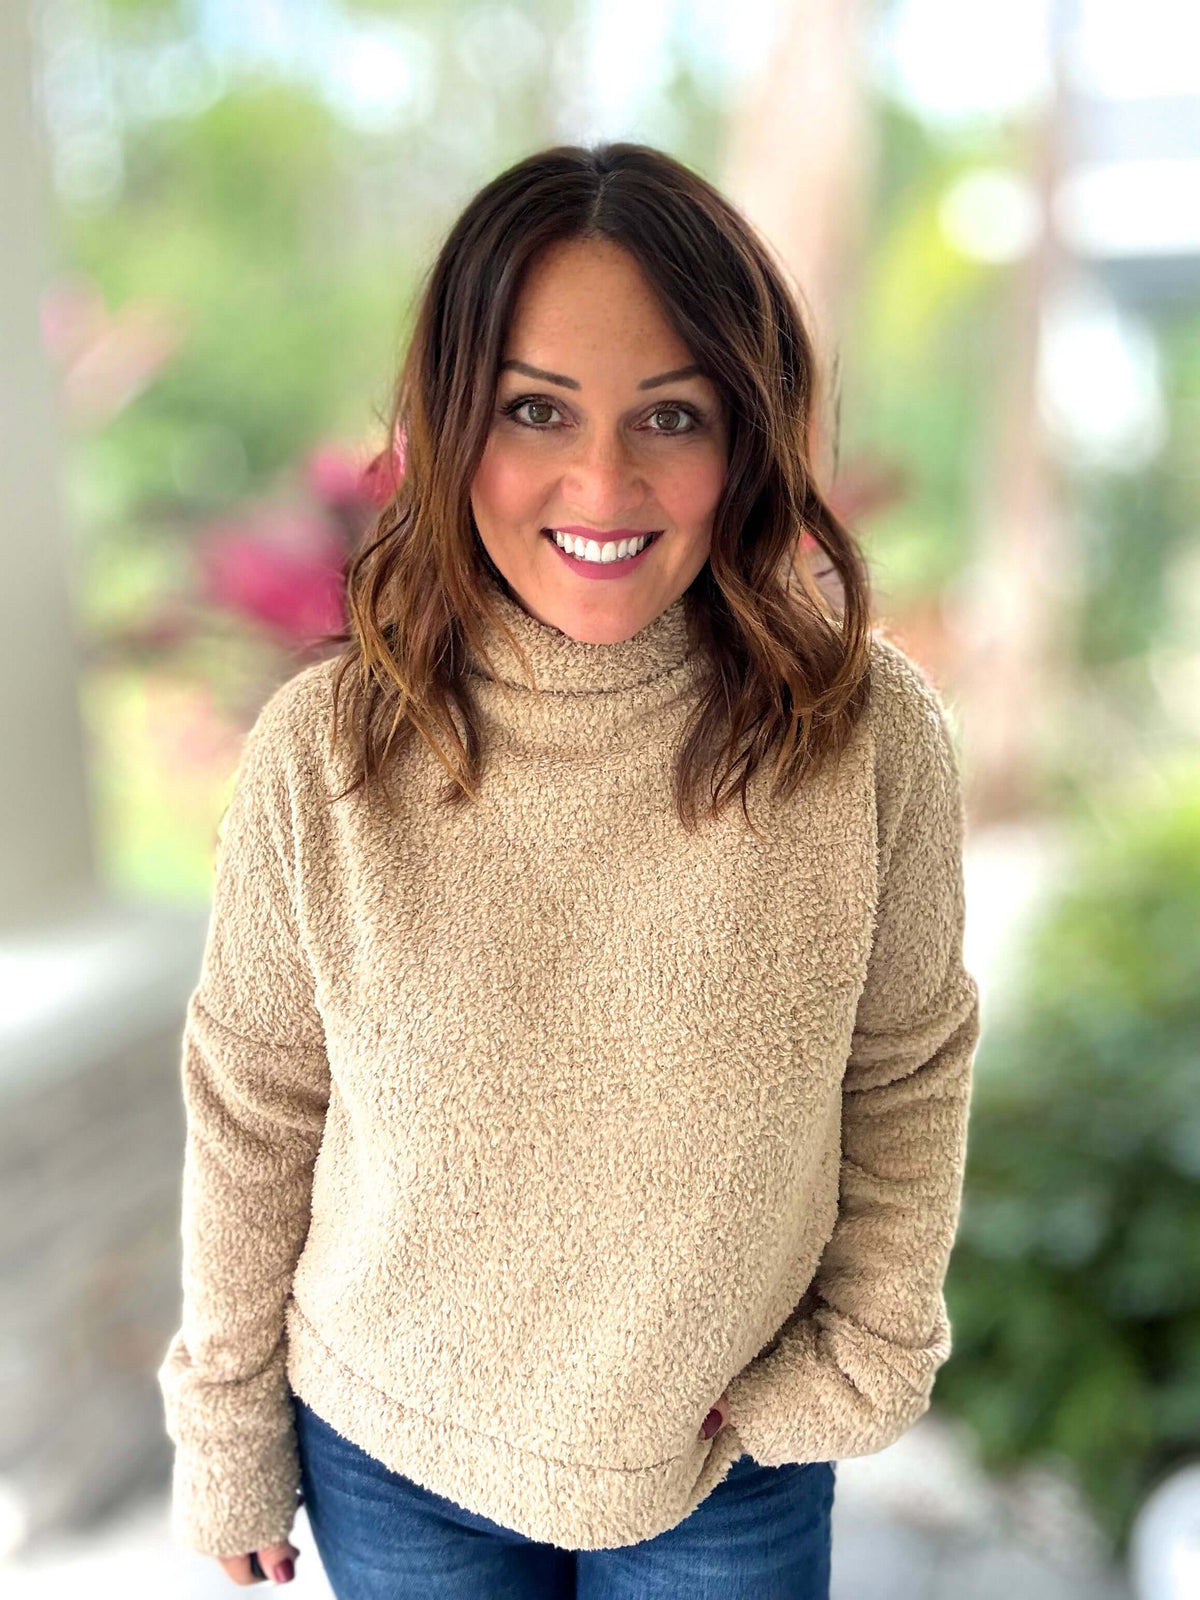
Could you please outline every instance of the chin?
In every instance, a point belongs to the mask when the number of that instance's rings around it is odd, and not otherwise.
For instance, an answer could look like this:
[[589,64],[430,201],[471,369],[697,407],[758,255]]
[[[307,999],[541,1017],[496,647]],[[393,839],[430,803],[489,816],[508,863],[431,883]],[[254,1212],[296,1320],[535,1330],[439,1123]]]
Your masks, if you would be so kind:
[[637,633],[650,619],[639,607],[636,611],[626,602],[605,610],[601,613],[572,604],[545,607],[543,614],[552,625],[581,643],[608,644],[622,642]]

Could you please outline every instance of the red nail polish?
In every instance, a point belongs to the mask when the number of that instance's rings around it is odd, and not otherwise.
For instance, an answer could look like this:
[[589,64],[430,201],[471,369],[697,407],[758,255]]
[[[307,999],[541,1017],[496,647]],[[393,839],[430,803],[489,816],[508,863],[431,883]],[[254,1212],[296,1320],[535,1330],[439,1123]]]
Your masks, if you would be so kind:
[[702,1437],[709,1439],[718,1431],[721,1425],[721,1416],[717,1408],[712,1408],[706,1416],[702,1428]]
[[286,1558],[274,1568],[274,1575],[276,1583],[282,1583],[292,1581],[294,1574],[294,1565],[291,1558]]

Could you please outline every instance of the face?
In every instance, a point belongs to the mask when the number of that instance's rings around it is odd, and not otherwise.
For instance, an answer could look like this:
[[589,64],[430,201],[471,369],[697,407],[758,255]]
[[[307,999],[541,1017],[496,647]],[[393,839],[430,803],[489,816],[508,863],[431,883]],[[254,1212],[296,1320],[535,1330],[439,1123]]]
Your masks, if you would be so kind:
[[[633,256],[609,240],[570,240],[548,247],[531,265],[517,301],[497,385],[491,433],[472,485],[471,505],[483,545],[521,604],[532,616],[583,642],[618,642],[638,632],[685,591],[708,559],[714,512],[726,477],[726,436],[718,392],[694,367],[694,357],[667,320]],[[584,559],[564,551],[554,531],[585,540]],[[638,554],[628,554],[628,541],[646,533],[654,537]],[[616,559],[588,561],[599,552]]]

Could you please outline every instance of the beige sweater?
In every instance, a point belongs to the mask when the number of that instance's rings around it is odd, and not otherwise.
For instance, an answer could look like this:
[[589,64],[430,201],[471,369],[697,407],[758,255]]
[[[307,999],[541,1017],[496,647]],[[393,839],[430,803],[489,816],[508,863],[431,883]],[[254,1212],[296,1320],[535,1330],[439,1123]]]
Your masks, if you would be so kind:
[[[679,1523],[746,1453],[765,1465],[878,1452],[923,1415],[951,1342],[942,1289],[960,1207],[979,991],[963,964],[962,807],[955,755],[940,697],[898,645],[873,634],[871,705],[841,760],[780,805],[761,771],[751,789],[752,835],[737,803],[689,837],[677,823],[670,795],[670,754],[699,658],[689,656],[682,598],[630,640],[605,646],[574,641],[494,592],[533,660],[540,690],[531,691],[496,630],[504,682],[476,681],[492,752],[481,805],[452,812],[436,804],[445,769],[415,743],[391,784],[399,809],[323,798],[351,775],[346,752],[329,750],[330,662],[306,666],[269,698],[246,742],[219,850],[211,924],[181,1047],[187,1113],[183,1322],[159,1369],[175,1460],[175,1534],[196,1551],[232,1555],[284,1538],[294,1518],[298,1477],[291,1390],[364,1450],[437,1493],[537,1540],[579,1550],[634,1544]],[[709,1442],[699,1436],[702,1419],[728,1385],[732,1421]]]

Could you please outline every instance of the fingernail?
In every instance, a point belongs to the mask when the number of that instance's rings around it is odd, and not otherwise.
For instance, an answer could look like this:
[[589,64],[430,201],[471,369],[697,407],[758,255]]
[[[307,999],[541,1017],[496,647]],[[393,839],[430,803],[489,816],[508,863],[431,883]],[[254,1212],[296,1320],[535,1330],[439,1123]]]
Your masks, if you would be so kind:
[[721,1424],[721,1416],[719,1411],[713,1407],[705,1418],[701,1431],[703,1439],[711,1438],[718,1431]]
[[292,1581],[294,1574],[294,1564],[291,1558],[286,1558],[274,1568],[274,1577],[277,1584]]

